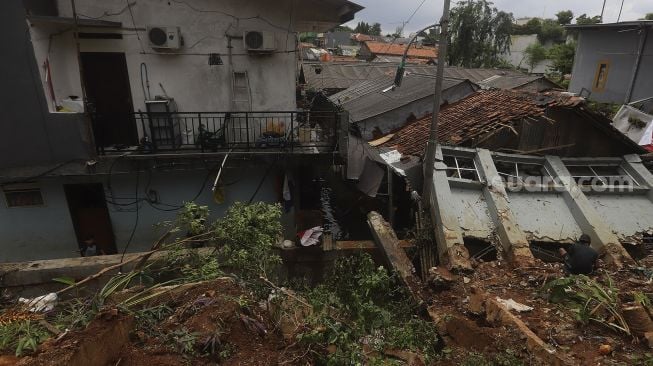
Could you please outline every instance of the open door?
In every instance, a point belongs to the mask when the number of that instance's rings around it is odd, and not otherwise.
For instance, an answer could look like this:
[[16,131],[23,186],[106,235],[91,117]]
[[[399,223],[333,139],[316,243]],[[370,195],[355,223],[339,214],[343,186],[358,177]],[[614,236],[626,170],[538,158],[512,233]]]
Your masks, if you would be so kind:
[[83,241],[93,238],[97,245],[98,253],[113,254],[117,252],[115,243],[115,239],[109,214],[105,199],[103,187],[102,183],[93,183],[91,184],[65,184],[64,189],[75,231],[79,248]]
[[85,89],[93,118],[95,139],[97,145],[102,147],[123,146],[132,146],[138,144],[137,129],[135,122],[132,117],[133,106],[126,60],[124,53],[103,52],[81,52],[81,59]]

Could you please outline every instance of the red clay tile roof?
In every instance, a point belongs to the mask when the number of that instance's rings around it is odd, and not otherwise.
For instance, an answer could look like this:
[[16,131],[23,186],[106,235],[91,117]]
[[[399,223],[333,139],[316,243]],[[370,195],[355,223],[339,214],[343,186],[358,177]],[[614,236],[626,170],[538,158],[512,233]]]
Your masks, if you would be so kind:
[[[379,55],[389,55],[402,56],[405,49],[405,45],[370,41],[366,41],[365,44],[369,49],[372,54]],[[432,59],[437,58],[437,48],[423,46],[419,47],[412,45],[411,46],[408,53],[408,57],[413,58],[423,58]]]
[[[513,121],[528,117],[533,118],[543,116],[547,106],[575,106],[582,102],[582,98],[552,92],[538,94],[505,90],[489,90],[478,92],[458,102],[443,107],[440,113],[438,138],[441,143],[457,145],[495,130],[511,125]],[[396,131],[394,138],[383,146],[394,147],[403,154],[422,156],[428,140],[431,119],[430,114]]]

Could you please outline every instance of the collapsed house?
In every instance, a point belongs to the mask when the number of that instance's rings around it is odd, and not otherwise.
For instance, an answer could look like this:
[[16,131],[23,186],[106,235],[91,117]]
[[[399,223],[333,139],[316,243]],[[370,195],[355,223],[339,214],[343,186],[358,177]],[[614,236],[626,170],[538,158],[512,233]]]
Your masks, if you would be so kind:
[[[568,157],[575,156],[618,156],[633,153],[645,153],[643,149],[616,129],[609,119],[587,108],[583,98],[557,92],[543,93],[538,94],[525,92],[498,90],[480,91],[462,100],[445,106],[441,110],[439,118],[438,140],[444,144],[472,147],[481,147],[500,152],[509,152],[526,154],[543,153]],[[403,154],[421,156],[426,145],[431,119],[430,115],[396,130],[392,135],[390,141],[383,143],[387,146],[395,146]]]
[[[652,201],[653,176],[636,154],[610,158],[563,158],[549,155],[542,157],[495,153],[484,149],[442,148],[433,179],[433,187],[424,187],[432,190],[432,207],[438,218],[436,230],[440,260],[452,267],[468,267],[467,260],[479,254],[484,247],[477,242],[499,244],[508,260],[524,264],[535,256],[548,262],[560,243],[573,243],[582,232],[591,236],[593,247],[606,254],[607,260],[618,264],[633,261],[624,246],[629,250],[641,245],[653,234]],[[465,247],[476,248],[471,252]]]

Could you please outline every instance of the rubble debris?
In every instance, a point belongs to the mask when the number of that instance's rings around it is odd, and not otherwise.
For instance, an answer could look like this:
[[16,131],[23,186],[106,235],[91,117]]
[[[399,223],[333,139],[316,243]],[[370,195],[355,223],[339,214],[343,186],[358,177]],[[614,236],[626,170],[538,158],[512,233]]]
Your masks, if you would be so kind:
[[613,350],[613,348],[611,345],[607,344],[604,344],[599,347],[599,354],[604,355],[604,356],[607,355],[611,354]]
[[497,302],[498,302],[503,305],[509,310],[513,310],[519,312],[526,312],[531,311],[535,308],[516,302],[511,298],[507,300],[496,297]]
[[493,298],[486,301],[487,319],[491,324],[497,322],[512,327],[519,332],[522,337],[526,339],[526,345],[529,351],[538,359],[546,364],[553,365],[571,365],[574,363],[562,355],[546,343],[524,324],[524,322],[510,312],[508,308]]
[[432,289],[437,291],[440,290],[449,289],[456,280],[457,276],[451,273],[449,270],[444,267],[431,267],[428,272],[429,273],[428,282]]
[[639,305],[625,305],[622,309],[623,317],[630,330],[632,334],[638,337],[644,337],[646,333],[653,332],[653,321],[644,307]]
[[470,290],[469,302],[467,306],[469,311],[474,314],[479,315],[485,312],[485,302],[487,299],[487,294],[481,291],[476,287],[472,286]]

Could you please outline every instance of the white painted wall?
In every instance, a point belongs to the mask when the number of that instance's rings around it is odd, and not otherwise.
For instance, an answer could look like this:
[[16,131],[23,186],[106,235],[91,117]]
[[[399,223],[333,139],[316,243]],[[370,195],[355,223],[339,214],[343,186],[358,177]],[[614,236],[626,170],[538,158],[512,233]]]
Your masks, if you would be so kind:
[[[43,180],[39,183],[41,187],[45,205],[41,207],[19,208],[7,208],[3,197],[0,204],[0,262],[7,262],[74,257],[79,255],[77,251],[77,242],[63,188],[63,184],[82,183],[104,183],[106,198],[112,193],[107,189],[107,176],[92,176],[90,177],[63,177]],[[225,188],[225,203],[217,204],[213,201],[211,187],[215,176],[212,174],[197,200],[198,204],[210,206],[213,220],[223,215],[235,201],[248,201],[265,175],[267,169],[263,166],[227,168],[223,173],[223,182],[230,185]],[[173,205],[179,205],[194,198],[206,177],[206,170],[171,172],[153,172],[150,188],[156,190],[161,202]],[[147,250],[160,236],[164,230],[156,225],[160,222],[174,220],[176,211],[158,211],[145,202],[139,204],[139,222],[128,252]],[[128,240],[134,227],[136,217],[135,206],[123,207],[109,204],[108,206],[118,251],[122,251]],[[117,201],[123,203],[134,201],[136,178],[135,173],[114,175],[111,180],[114,197],[122,197]],[[277,173],[271,170],[253,201],[277,202]],[[149,179],[149,172],[140,172],[139,179],[141,197],[143,196]],[[283,221],[287,226],[292,224],[289,220],[290,215],[284,215]],[[161,204],[160,208],[167,208]]]
[[0,262],[11,262],[21,260],[61,258],[78,256],[76,240],[61,181],[49,180],[43,180],[40,184],[44,205],[39,207],[26,207],[8,208],[3,193],[0,199]]
[[[510,52],[502,55],[501,57],[512,65],[518,67],[528,69],[529,67],[526,61],[524,52],[529,45],[534,44],[538,42],[536,33],[531,35],[511,35],[511,39]],[[545,60],[537,64],[530,73],[543,74],[548,72],[548,67],[553,63],[549,60]],[[548,48],[549,44],[544,46]]]
[[[223,1],[201,0],[176,1],[144,0],[132,2],[133,21],[124,0],[108,0],[104,1],[82,0],[76,1],[77,11],[80,17],[99,17],[103,20],[121,22],[124,29],[116,30],[85,27],[84,32],[118,32],[124,35],[122,40],[81,39],[80,52],[124,52],[126,56],[133,100],[134,110],[145,110],[143,91],[141,86],[140,65],[143,61],[148,67],[152,96],[164,94],[158,84],[161,83],[169,96],[175,98],[179,111],[209,111],[232,110],[231,95],[231,75],[228,57],[228,41],[224,33],[241,37],[244,30],[262,30],[275,32],[277,53],[266,56],[248,56],[241,40],[233,40],[233,71],[248,71],[252,96],[252,110],[295,110],[295,59],[296,37],[294,33],[293,1],[289,0],[272,2],[227,0]],[[58,100],[72,94],[81,95],[77,58],[71,30],[53,36],[49,54],[48,47],[49,35],[55,33],[51,27],[36,24],[31,29],[38,64],[42,65],[49,55],[56,96]],[[180,50],[170,53],[157,52],[148,47],[147,36],[144,30],[135,31],[127,28],[144,28],[148,25],[167,25],[180,27],[185,44]],[[220,53],[224,62],[223,66],[208,66],[208,53]],[[69,1],[59,1],[60,17],[72,17]],[[43,68],[41,79],[45,79]]]
[[[81,82],[74,38],[72,32],[65,30],[62,34],[62,29],[49,25],[39,25],[30,27],[31,38],[35,53],[35,57],[38,65],[42,83],[50,111],[55,112],[55,103],[61,106],[61,100],[72,95],[82,97]],[[46,60],[50,63],[51,78],[55,97],[54,102],[51,96],[50,88],[47,83]]]

